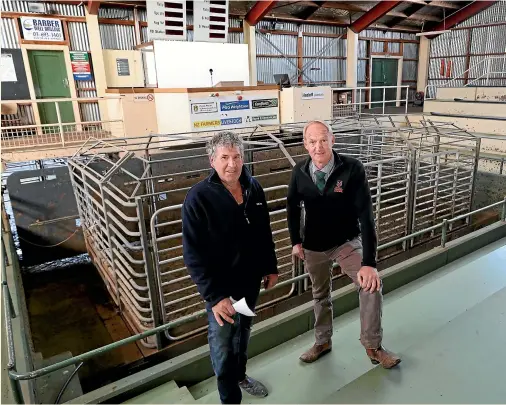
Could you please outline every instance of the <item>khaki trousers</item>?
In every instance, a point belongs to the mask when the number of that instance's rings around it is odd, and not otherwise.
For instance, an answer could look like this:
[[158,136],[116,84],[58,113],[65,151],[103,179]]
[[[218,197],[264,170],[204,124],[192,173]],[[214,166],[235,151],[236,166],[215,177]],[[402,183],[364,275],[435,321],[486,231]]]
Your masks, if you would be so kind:
[[324,252],[317,252],[304,249],[305,258],[304,263],[305,269],[309,274],[312,284],[312,290],[314,302],[316,344],[323,344],[329,341],[333,334],[333,311],[331,297],[331,265],[334,260],[341,268],[342,272],[352,279],[357,287],[359,294],[361,330],[360,341],[365,348],[377,348],[381,345],[383,332],[381,324],[382,308],[382,288],[374,293],[366,292],[358,285],[357,274],[361,267],[362,257],[362,239],[358,237],[350,241]]

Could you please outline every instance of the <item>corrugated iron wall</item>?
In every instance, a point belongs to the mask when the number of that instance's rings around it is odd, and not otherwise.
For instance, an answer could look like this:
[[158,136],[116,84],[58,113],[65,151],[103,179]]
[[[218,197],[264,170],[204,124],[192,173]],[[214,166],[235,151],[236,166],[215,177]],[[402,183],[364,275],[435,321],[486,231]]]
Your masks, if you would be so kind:
[[4,48],[15,49],[19,49],[20,45],[17,33],[16,28],[17,21],[15,19],[5,18],[0,19],[2,23],[1,30],[1,47]]
[[[50,2],[39,2],[44,5],[47,14],[58,14],[64,16],[85,16],[84,2],[79,5],[75,4],[52,3]],[[29,13],[28,5],[28,1],[18,1],[2,0],[1,4],[2,8],[2,11]]]
[[[431,44],[429,68],[429,85],[438,86],[460,87],[465,85],[470,81],[486,73],[487,62],[483,62],[487,57],[498,56],[506,54],[506,44],[504,40],[506,36],[506,2],[502,1],[497,3],[460,24],[451,31],[440,35],[432,40]],[[506,85],[506,78],[492,78],[491,85],[500,86]],[[504,66],[494,66],[502,63],[498,60],[494,60],[492,67],[498,70],[504,70]],[[472,85],[484,85],[485,79],[472,83]],[[502,25],[475,27],[481,25],[496,24],[494,23],[504,23]],[[464,73],[467,69],[470,69],[467,78]],[[429,95],[435,89],[429,88]]]

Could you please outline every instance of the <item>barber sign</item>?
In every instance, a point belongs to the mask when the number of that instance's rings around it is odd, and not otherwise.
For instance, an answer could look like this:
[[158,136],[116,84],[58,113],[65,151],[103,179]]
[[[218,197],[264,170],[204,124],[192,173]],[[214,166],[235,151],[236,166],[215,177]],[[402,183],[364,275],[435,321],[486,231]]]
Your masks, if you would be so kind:
[[25,17],[20,17],[22,31],[24,40],[43,41],[64,41],[64,35],[61,20],[49,18]]

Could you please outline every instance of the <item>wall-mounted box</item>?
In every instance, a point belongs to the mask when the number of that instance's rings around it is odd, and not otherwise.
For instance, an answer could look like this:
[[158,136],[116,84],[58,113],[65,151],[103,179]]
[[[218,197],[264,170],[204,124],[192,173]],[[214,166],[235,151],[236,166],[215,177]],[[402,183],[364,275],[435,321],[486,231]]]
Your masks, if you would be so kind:
[[109,88],[136,87],[144,87],[144,76],[142,62],[142,56],[140,51],[128,50],[104,50],[103,53],[107,85]]
[[319,86],[317,87],[295,87],[283,88],[280,92],[280,107],[281,123],[296,123],[305,122],[316,119],[321,120],[332,120],[332,91],[330,86]]

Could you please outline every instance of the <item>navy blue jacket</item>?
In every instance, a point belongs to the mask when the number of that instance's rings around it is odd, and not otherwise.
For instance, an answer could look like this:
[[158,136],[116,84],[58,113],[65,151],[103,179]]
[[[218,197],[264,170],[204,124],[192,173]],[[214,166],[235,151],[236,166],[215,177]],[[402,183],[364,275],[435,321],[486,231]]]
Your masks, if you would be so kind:
[[189,190],[182,207],[183,256],[186,267],[199,292],[207,303],[213,306],[223,299],[231,297],[237,300],[245,297],[249,306],[254,309],[258,297],[262,277],[271,274],[277,274],[277,263],[268,210],[264,192],[260,185],[249,173],[244,166],[240,179],[243,188],[244,202],[240,206],[222,183],[217,173],[213,170],[210,176],[195,185]]

